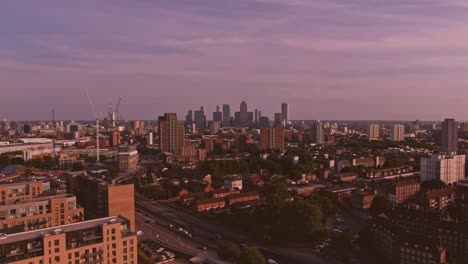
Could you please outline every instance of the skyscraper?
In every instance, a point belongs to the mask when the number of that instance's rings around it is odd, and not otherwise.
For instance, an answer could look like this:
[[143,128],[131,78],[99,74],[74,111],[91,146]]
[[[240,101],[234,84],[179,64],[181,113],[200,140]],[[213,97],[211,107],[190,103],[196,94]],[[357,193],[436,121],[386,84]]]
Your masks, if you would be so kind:
[[283,118],[282,113],[275,113],[274,116],[274,126],[277,127],[281,127],[283,122]]
[[265,128],[261,128],[260,135],[260,145],[259,145],[261,150],[278,150],[282,152],[284,151],[284,133],[283,128],[279,127],[269,127]]
[[183,148],[185,135],[184,134],[185,129],[182,123],[178,122],[176,113],[165,113],[165,115],[158,118],[158,122],[159,142],[161,153],[165,152],[169,152],[175,154],[180,154]]
[[222,123],[223,121],[223,126],[226,127],[231,126],[231,112],[230,105],[228,104],[223,104],[223,118]]
[[200,110],[196,110],[194,114],[195,124],[197,129],[199,133],[201,133],[205,130],[206,126],[206,116],[204,106],[202,106],[201,105]]
[[441,147],[440,152],[446,154],[456,154],[458,149],[457,144],[458,144],[457,125],[454,119],[444,119],[446,120],[442,123],[441,136]]
[[223,113],[220,111],[220,107],[218,105],[216,108],[216,112],[213,112],[213,122],[222,122],[223,117]]
[[240,105],[240,114],[239,119],[240,123],[239,125],[243,127],[248,126],[248,123],[249,117],[247,103],[244,101],[242,101]]
[[281,107],[282,111],[281,112],[283,121],[282,119],[282,122],[284,126],[285,126],[289,124],[289,105],[286,103],[282,103]]
[[404,139],[405,130],[405,126],[401,124],[395,124],[391,127],[390,132],[390,140],[395,141],[403,141]]
[[368,128],[367,135],[369,140],[375,140],[379,139],[380,135],[379,133],[380,127],[378,124],[370,124]]
[[191,110],[189,110],[186,116],[185,123],[185,124],[187,127],[191,126],[191,125],[193,122],[193,111]]

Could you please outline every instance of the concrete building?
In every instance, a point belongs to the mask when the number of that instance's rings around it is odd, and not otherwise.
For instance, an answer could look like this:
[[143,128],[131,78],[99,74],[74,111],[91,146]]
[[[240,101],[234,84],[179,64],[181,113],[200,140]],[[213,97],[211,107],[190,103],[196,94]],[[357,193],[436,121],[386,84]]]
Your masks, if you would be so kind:
[[135,264],[138,262],[137,257],[137,235],[131,231],[129,221],[123,217],[119,216],[114,216],[89,221],[71,224],[38,230],[8,235],[1,234],[0,239],[0,263],[21,264],[70,263],[74,264],[78,263],[103,263],[126,264]]
[[118,158],[119,170],[122,171],[131,171],[137,168],[139,156],[137,151],[136,146],[121,146],[123,147],[119,147]]
[[395,125],[391,126],[390,133],[390,140],[395,141],[402,141],[404,140],[405,130],[405,126],[401,124],[393,124]]
[[39,197],[23,200],[5,201],[0,207],[0,231],[11,228],[19,227],[25,231],[39,229],[84,221],[84,209],[77,205],[75,196],[68,194]]
[[448,184],[455,183],[460,180],[464,179],[465,175],[465,155],[434,155],[430,158],[421,158],[421,181],[424,181],[436,179],[440,180]]
[[77,203],[86,208],[85,213],[85,218],[87,220],[116,215],[121,215],[130,221],[130,230],[135,231],[135,212],[134,189],[134,184],[116,184],[110,183],[100,178],[82,174],[67,174],[67,184],[68,192],[74,194],[77,198]]
[[458,149],[458,134],[457,124],[454,119],[444,119],[446,120],[442,122],[441,131],[441,147],[440,152],[443,154],[447,154],[449,155],[456,154]]
[[162,153],[166,152],[174,154],[180,154],[184,145],[185,131],[182,123],[177,121],[177,117],[176,113],[165,113],[164,116],[160,116],[158,119],[159,144],[161,152]]
[[368,128],[367,135],[369,140],[378,140],[380,137],[380,126],[377,124],[370,124]]
[[284,132],[282,128],[280,127],[270,127],[266,128],[261,128],[260,135],[260,144],[259,146],[261,150],[278,150],[282,152],[284,152]]

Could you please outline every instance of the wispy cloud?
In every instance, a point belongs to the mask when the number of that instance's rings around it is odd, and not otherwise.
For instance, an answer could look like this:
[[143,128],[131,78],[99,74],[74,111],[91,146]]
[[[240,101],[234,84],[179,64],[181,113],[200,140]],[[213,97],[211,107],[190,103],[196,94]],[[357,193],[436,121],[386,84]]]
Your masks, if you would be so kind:
[[[85,87],[92,87],[103,108],[109,101],[108,94],[126,94],[128,104],[135,106],[127,109],[126,118],[151,118],[164,111],[182,111],[200,104],[212,106],[226,102],[234,104],[243,99],[262,108],[265,113],[274,113],[281,101],[289,101],[293,107],[293,118],[442,118],[444,114],[466,119],[464,110],[452,106],[451,100],[468,96],[465,73],[468,69],[468,48],[465,44],[468,40],[468,7],[465,1],[449,0],[406,1],[342,0],[248,0],[228,1],[212,0],[190,1],[115,1],[111,3],[91,1],[52,1],[28,2],[8,0],[0,2],[0,82],[8,83],[9,97],[0,96],[0,112],[28,119],[32,109],[17,109],[17,101],[24,100],[24,89],[31,89],[31,95],[43,96],[41,103],[30,102],[30,108],[46,108],[52,105],[62,105],[64,118],[79,118],[82,112],[74,97],[68,97],[64,91],[80,91]],[[417,96],[425,96],[425,104],[438,105],[438,109],[428,108],[416,102]],[[342,106],[352,107],[353,111],[341,111]],[[375,113],[368,113],[369,106],[374,106]]]

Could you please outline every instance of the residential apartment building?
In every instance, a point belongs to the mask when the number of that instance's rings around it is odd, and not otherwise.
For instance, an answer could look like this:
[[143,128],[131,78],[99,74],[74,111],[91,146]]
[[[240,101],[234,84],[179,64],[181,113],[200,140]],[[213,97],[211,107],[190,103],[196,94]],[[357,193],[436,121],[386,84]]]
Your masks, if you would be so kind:
[[370,124],[368,128],[367,135],[369,140],[376,140],[380,138],[380,126],[377,124]]
[[261,128],[260,133],[260,146],[259,146],[261,150],[278,150],[282,152],[284,152],[284,132],[282,128],[280,127],[270,127],[266,128]]
[[134,184],[118,184],[110,183],[98,177],[94,177],[90,175],[80,174],[77,175],[67,174],[67,182],[68,192],[76,195],[78,204],[86,208],[85,213],[85,219],[88,220],[116,215],[120,215],[129,220],[130,230],[135,231],[135,212],[134,189]]
[[[165,113],[164,116],[160,116],[158,119],[159,146],[162,153],[166,152],[178,155],[181,154],[184,145],[185,131],[184,124],[178,121],[176,113]],[[198,120],[196,114],[195,119],[197,126],[201,126],[200,120]],[[204,130],[206,125],[203,125],[203,128],[198,128]],[[205,123],[205,119],[203,119],[203,124]]]
[[0,236],[0,263],[21,264],[81,264],[85,263],[126,264],[135,264],[138,262],[137,257],[137,237],[135,233],[131,232],[129,221],[123,217],[119,216],[113,216],[72,224],[32,231]]
[[124,147],[119,147],[118,158],[119,170],[124,172],[126,171],[130,171],[136,169],[138,165],[138,161],[139,157],[138,152],[136,148],[136,146],[122,146]]
[[434,155],[430,158],[421,158],[421,181],[433,180],[435,179],[440,180],[448,184],[455,183],[460,180],[464,179],[465,175],[465,155]]
[[7,201],[0,206],[0,231],[18,227],[25,231],[68,224],[79,222],[84,220],[84,209],[77,205],[75,196],[68,194],[61,194],[52,196],[38,197],[29,199],[12,201]]
[[21,199],[30,199],[38,196],[50,189],[50,182],[17,182],[19,183],[1,184],[0,187],[0,203],[3,203],[7,201],[15,201]]
[[401,124],[393,124],[395,125],[391,126],[390,133],[390,140],[395,141],[403,141],[405,136],[405,126]]

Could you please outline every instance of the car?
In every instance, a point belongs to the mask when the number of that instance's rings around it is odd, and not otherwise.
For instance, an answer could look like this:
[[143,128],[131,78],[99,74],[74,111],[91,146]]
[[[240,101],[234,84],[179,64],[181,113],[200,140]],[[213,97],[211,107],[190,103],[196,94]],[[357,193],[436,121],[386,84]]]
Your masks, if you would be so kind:
[[160,253],[164,251],[165,249],[162,247],[161,247],[155,251],[158,253]]
[[278,264],[278,262],[276,262],[276,261],[272,259],[268,259],[267,263],[270,264]]
[[338,229],[333,229],[334,233],[335,232],[341,233],[342,231]]
[[148,220],[143,221],[148,224],[148,223],[152,223],[150,222],[152,221]]

